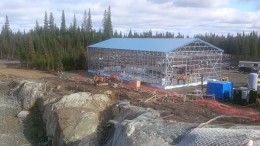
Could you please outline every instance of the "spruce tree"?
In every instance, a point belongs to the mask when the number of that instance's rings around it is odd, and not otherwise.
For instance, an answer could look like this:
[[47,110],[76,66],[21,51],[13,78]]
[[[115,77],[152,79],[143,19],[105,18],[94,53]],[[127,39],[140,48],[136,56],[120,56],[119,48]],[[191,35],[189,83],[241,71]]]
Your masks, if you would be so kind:
[[40,30],[40,26],[38,22],[38,20],[36,20],[35,29],[35,31],[39,31]]
[[45,12],[44,21],[44,29],[45,31],[48,30],[48,23],[49,25],[48,20],[47,12]]
[[107,21],[107,11],[105,9],[103,19],[102,21],[103,23],[103,32],[105,35]]
[[61,24],[60,30],[63,34],[66,30],[66,26],[65,15],[64,10],[62,10],[62,13]]
[[4,26],[4,30],[9,33],[10,31],[10,26],[8,16],[6,15],[5,23]]
[[92,22],[90,9],[89,9],[87,21],[86,30],[88,32],[92,32]]
[[117,31],[116,29],[113,35],[115,38],[118,38],[119,36]]
[[30,65],[32,67],[33,64],[35,60],[36,55],[35,54],[34,46],[32,38],[33,37],[29,35],[27,38],[27,45],[26,43],[25,50],[27,50],[23,53],[25,53],[25,58],[27,69]]
[[84,31],[88,30],[87,29],[87,13],[85,9],[83,16],[82,27],[81,29]]
[[77,30],[77,24],[76,15],[74,13],[73,22],[72,28],[74,32]]
[[128,38],[133,38],[133,35],[131,29],[130,30],[128,36]]
[[104,35],[104,39],[109,39],[113,37],[113,30],[111,16],[111,10],[109,5],[108,10],[106,13],[106,9],[104,13],[103,28],[104,29],[103,31]]
[[[12,49],[11,46],[12,42],[11,44],[11,36],[12,34],[10,28],[9,20],[7,14],[6,16],[4,26],[3,26],[1,35],[3,36],[2,44],[3,46],[1,48],[1,59],[2,57],[5,58],[9,58],[10,56],[10,49]],[[3,56],[6,55],[5,57]]]
[[52,32],[53,32],[55,28],[54,19],[53,13],[51,11],[49,21],[49,27]]

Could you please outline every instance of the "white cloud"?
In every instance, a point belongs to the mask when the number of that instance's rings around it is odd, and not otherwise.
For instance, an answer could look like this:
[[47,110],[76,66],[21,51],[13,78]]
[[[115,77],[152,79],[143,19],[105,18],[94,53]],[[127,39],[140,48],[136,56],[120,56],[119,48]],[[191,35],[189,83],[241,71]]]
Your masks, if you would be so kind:
[[191,7],[206,8],[217,7],[222,6],[228,4],[229,1],[227,0],[174,0],[174,4],[177,6],[184,7]]
[[[0,25],[4,25],[5,15],[8,15],[11,27],[14,31],[19,29],[21,30],[25,29],[28,30],[34,27],[36,19],[42,26],[45,12],[53,12],[56,24],[60,26],[61,13],[64,9],[66,18],[67,26],[71,23],[75,12],[78,21],[78,25],[80,25],[83,17],[83,12],[89,8],[91,9],[92,19],[95,30],[101,28],[104,10],[111,6],[113,26],[115,30],[121,31],[128,33],[129,29],[139,32],[151,30],[160,32],[162,31],[179,32],[192,35],[199,33],[214,32],[220,34],[226,34],[229,32],[233,33],[254,30],[259,30],[260,26],[259,19],[260,21],[260,11],[252,11],[248,12],[239,10],[229,6],[230,2],[229,0],[154,0],[125,0],[121,1],[113,0],[76,0],[78,1],[70,0],[56,0],[55,2],[50,0],[11,0],[0,3]],[[251,3],[258,3],[258,1],[250,0]],[[242,1],[246,1],[244,0],[237,0],[237,2]]]

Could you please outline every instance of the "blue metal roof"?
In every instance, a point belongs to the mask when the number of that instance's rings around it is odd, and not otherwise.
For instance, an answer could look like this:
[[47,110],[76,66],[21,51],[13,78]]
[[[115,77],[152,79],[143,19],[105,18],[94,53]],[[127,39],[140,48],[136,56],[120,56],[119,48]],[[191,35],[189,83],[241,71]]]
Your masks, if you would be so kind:
[[172,51],[189,44],[193,42],[198,40],[219,50],[222,51],[224,51],[210,44],[199,39],[191,38],[113,38],[88,46],[90,48],[105,48],[114,49],[133,50],[149,51],[164,52],[168,52]]

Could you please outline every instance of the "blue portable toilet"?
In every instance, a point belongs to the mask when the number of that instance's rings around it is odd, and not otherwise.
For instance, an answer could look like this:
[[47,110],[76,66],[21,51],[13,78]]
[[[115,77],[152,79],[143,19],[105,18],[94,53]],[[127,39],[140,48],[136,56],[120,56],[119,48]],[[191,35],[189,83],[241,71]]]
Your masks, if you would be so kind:
[[219,100],[232,100],[231,97],[232,99],[233,84],[232,82],[222,81],[208,81],[207,84],[207,94],[214,94],[216,99]]

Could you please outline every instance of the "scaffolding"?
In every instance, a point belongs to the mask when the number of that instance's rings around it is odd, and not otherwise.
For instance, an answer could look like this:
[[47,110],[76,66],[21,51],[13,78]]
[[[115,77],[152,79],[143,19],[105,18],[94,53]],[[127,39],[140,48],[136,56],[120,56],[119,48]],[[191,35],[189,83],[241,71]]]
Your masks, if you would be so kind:
[[[221,77],[222,55],[222,51],[206,43],[199,41],[195,41],[195,42],[175,50],[166,54],[166,63],[167,65],[165,71],[165,86],[172,86],[180,84],[185,84],[189,85],[202,83],[201,82],[201,80],[206,81],[210,79],[218,79]],[[186,78],[180,78],[184,76]]]
[[222,54],[223,51],[205,42],[200,40],[196,40],[196,41],[178,48],[172,51],[168,52],[152,51],[134,50],[130,50],[107,48],[88,48],[88,66],[89,70],[96,70],[110,74],[115,74],[121,77],[127,78],[129,80],[140,80],[140,81],[158,85],[164,88],[168,88],[176,86],[185,85],[189,85],[198,84],[209,79],[219,79],[221,76]]

